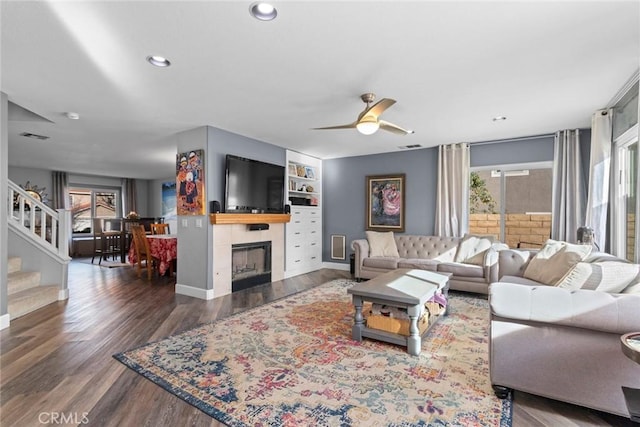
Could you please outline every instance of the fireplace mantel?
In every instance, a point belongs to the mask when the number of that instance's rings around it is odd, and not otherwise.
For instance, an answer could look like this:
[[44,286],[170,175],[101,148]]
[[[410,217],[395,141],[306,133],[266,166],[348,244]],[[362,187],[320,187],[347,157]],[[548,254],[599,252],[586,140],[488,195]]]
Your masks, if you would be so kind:
[[211,224],[242,224],[287,223],[290,221],[291,214],[262,214],[240,213],[217,213],[209,215]]

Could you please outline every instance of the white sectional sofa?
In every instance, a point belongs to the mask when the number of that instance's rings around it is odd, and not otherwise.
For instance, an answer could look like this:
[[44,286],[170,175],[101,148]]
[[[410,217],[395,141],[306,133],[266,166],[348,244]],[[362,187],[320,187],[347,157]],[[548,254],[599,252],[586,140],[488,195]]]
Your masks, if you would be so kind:
[[621,387],[640,388],[640,365],[624,355],[621,348],[621,335],[632,332],[640,332],[640,266],[605,254],[590,255],[574,265],[555,283],[544,283],[524,277],[537,251],[503,250],[499,255],[500,281],[492,284],[489,291],[490,311],[490,378],[497,396],[505,397],[511,389],[518,390],[627,417],[629,413]]

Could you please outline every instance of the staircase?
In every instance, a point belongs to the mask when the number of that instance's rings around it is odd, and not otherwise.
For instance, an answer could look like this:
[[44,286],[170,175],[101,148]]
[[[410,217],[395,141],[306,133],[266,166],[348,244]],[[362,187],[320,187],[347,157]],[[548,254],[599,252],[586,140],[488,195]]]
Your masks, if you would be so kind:
[[22,259],[19,257],[9,257],[8,262],[8,311],[11,320],[43,307],[54,302],[58,301],[60,285],[40,285],[41,273],[34,271],[22,271]]

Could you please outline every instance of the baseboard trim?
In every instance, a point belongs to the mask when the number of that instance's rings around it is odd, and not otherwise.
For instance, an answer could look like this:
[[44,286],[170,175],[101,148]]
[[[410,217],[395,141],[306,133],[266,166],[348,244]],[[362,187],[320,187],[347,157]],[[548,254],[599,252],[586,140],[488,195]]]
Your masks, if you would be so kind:
[[7,314],[0,316],[0,330],[2,330],[10,326],[10,314],[7,313]]
[[175,293],[178,294],[196,298],[205,300],[209,300],[214,299],[214,293],[213,289],[208,289],[196,288],[191,286],[180,284],[175,284]]
[[58,293],[58,300],[60,301],[67,300],[69,297],[69,289],[67,288],[65,289],[60,289]]
[[345,271],[349,271],[350,269],[350,264],[343,263],[327,262],[323,262],[323,263],[322,267],[325,268],[339,270]]

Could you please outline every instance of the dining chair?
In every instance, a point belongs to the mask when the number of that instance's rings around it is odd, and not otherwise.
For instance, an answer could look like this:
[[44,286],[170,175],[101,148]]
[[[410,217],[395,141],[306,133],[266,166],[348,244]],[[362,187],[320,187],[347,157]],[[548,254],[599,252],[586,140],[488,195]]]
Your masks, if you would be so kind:
[[156,259],[152,257],[144,226],[140,225],[135,225],[131,227],[135,249],[137,274],[140,278],[143,264],[147,271],[148,280],[151,280],[152,274]]
[[91,263],[93,263],[95,258],[99,257],[99,266],[103,260],[107,261],[109,258],[114,259],[121,255],[122,235],[120,219],[98,218],[92,218],[93,226],[93,251]]
[[170,228],[168,223],[152,223],[154,224],[150,224],[151,229],[151,233],[152,235],[161,234],[170,234]]

